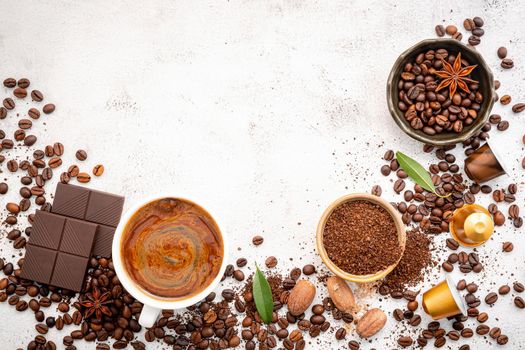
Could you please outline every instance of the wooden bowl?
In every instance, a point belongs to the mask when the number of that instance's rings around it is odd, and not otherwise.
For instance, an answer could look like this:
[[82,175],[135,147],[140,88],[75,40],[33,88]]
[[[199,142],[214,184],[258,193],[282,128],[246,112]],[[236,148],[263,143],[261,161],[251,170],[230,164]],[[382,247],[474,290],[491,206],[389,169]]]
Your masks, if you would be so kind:
[[[331,272],[347,281],[362,283],[372,282],[383,278],[389,274],[396,267],[404,253],[406,238],[406,231],[400,215],[394,207],[388,202],[374,195],[363,193],[355,193],[341,197],[336,200],[324,211],[317,227],[316,238],[317,249],[324,264],[328,267]],[[367,201],[380,206],[386,210],[392,217],[396,226],[401,252],[400,257],[396,262],[385,269],[372,274],[364,275],[355,275],[344,271],[333,263],[328,256],[323,243],[323,236],[325,225],[329,217],[335,208],[344,203],[358,200]]]
[[[394,64],[389,76],[387,84],[387,102],[390,113],[397,125],[407,134],[411,137],[424,143],[439,146],[449,145],[462,142],[477,134],[489,118],[490,113],[495,100],[494,78],[490,69],[482,57],[477,51],[454,39],[429,39],[421,41],[401,54]],[[413,129],[410,124],[406,119],[403,112],[398,108],[399,94],[398,83],[405,64],[414,60],[416,56],[431,49],[437,50],[443,48],[453,52],[461,52],[463,58],[469,61],[470,64],[476,64],[477,68],[472,73],[473,78],[479,82],[480,86],[480,91],[483,95],[484,99],[482,103],[476,119],[471,125],[464,127],[461,133],[449,132],[443,132],[439,134],[432,135],[428,135],[421,131]]]

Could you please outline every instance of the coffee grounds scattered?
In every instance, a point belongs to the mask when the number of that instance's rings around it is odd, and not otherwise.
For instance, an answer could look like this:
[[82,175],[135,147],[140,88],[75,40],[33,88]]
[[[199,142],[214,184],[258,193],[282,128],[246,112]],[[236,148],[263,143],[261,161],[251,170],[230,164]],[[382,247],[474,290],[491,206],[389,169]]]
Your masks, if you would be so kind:
[[373,274],[386,268],[396,262],[401,254],[394,220],[386,210],[380,206],[367,201],[352,201],[342,204],[333,210],[326,223],[323,236],[323,242],[329,258],[339,267],[346,272],[359,275]]
[[379,289],[382,294],[387,294],[393,292],[404,292],[407,288],[412,287],[423,280],[426,270],[433,264],[431,252],[431,236],[421,232],[419,228],[415,228],[407,232],[407,239],[404,254],[399,263],[396,267],[382,282]]
[[[245,302],[246,312],[247,316],[254,316],[257,310],[253,297],[252,293],[253,287],[253,274],[247,279],[246,283],[242,289],[240,295],[242,295]],[[281,275],[277,274],[273,275],[268,275],[267,280],[270,286],[272,292],[273,300],[276,301],[280,301],[285,290],[283,283],[283,279]],[[240,299],[240,296],[237,296],[237,299]]]

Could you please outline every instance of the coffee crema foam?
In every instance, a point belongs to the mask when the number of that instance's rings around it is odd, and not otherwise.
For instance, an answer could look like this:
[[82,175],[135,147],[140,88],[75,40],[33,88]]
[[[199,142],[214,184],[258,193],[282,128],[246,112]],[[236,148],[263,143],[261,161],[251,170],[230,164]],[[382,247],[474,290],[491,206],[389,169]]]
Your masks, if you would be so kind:
[[155,297],[172,300],[188,298],[199,293],[211,284],[220,271],[224,253],[223,241],[219,228],[211,216],[201,207],[188,201],[174,198],[165,198],[148,204],[139,209],[131,218],[127,224],[122,237],[121,254],[123,263],[132,280],[144,290]]

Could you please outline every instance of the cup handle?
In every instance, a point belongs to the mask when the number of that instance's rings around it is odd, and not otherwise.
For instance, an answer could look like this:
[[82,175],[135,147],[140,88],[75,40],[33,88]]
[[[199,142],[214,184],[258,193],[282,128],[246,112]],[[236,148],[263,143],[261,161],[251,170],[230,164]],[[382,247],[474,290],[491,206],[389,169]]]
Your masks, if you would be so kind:
[[157,319],[159,315],[161,310],[144,304],[139,318],[139,324],[146,328],[152,328]]

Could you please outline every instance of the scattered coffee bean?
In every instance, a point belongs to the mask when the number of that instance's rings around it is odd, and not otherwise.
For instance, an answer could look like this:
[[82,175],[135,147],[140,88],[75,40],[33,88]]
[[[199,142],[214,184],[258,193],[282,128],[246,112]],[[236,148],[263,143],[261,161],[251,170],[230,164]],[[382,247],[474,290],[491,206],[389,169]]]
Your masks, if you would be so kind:
[[76,180],[82,183],[86,183],[89,182],[91,178],[90,175],[84,172],[82,172],[78,174],[76,178],[78,179]]
[[257,236],[259,235],[252,237],[252,243],[256,246],[258,246],[262,244],[264,240],[265,239],[261,236]]
[[44,97],[43,96],[42,92],[41,92],[38,90],[32,90],[31,93],[31,97],[33,101],[40,102],[42,101]]
[[81,161],[83,161],[87,159],[87,152],[83,150],[77,150],[76,154],[76,158]]
[[93,169],[93,175],[97,176],[101,176],[103,174],[104,170],[104,166],[100,164],[96,165],[95,165]]
[[45,114],[50,114],[54,112],[56,107],[55,106],[55,105],[51,103],[49,104],[44,105],[43,109],[42,109]]
[[510,69],[514,67],[514,63],[512,59],[508,58],[504,58],[501,62],[501,67],[505,69]]

